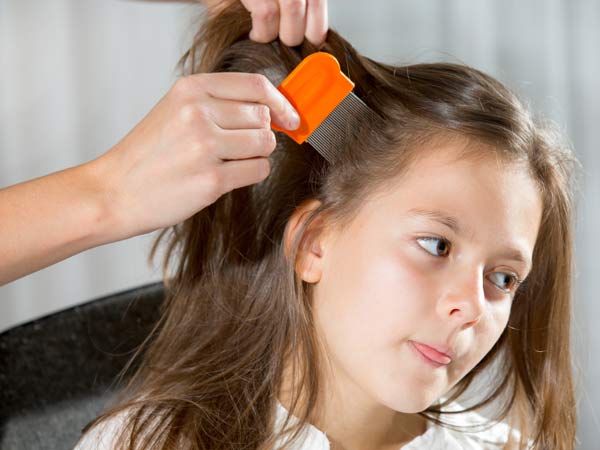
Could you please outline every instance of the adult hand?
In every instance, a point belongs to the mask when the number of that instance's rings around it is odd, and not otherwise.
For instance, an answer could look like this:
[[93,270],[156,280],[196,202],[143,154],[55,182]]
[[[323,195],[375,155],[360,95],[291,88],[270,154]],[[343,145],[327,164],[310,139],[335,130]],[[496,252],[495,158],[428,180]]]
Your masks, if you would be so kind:
[[[320,48],[326,39],[328,24],[327,0],[241,0],[241,2],[250,13],[252,18],[252,29],[249,38],[258,42],[267,43],[275,40],[278,36],[283,43],[289,46],[295,46],[301,44],[304,38]],[[200,0],[208,9],[209,13],[215,13],[231,4],[233,0]],[[198,1],[196,0],[153,0],[157,1]]]
[[282,42],[289,46],[300,45],[304,37],[319,48],[325,41],[328,27],[327,0],[241,0],[242,4],[250,11],[252,18],[252,30],[249,38],[258,42],[270,42],[279,37]]
[[270,126],[271,117],[279,126],[289,129],[296,129],[300,120],[294,121],[295,109],[267,78],[260,74],[238,73],[202,73],[181,78],[139,124],[115,147],[91,162],[98,179],[104,183],[111,212],[117,215],[115,229],[121,234],[111,239],[120,239],[152,231],[179,223],[213,202],[228,191],[262,181],[270,172],[268,157],[275,148],[275,136]]
[[[251,39],[258,42],[267,43],[275,40],[278,36],[283,43],[289,46],[295,46],[301,44],[304,38],[319,47],[323,44],[326,38],[328,26],[327,0],[240,0],[245,8],[251,13],[252,21]],[[208,9],[217,12],[231,2],[226,0],[202,0]]]

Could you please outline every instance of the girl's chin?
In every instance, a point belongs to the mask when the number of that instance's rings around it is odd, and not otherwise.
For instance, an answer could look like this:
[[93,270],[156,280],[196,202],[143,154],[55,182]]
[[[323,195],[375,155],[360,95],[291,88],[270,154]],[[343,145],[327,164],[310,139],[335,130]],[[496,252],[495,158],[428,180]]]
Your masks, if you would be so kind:
[[396,390],[396,394],[386,396],[382,393],[380,396],[380,402],[389,408],[400,413],[413,414],[421,412],[425,410],[437,400],[443,393],[432,387],[427,388],[422,386],[415,385],[408,389]]
[[407,369],[407,374],[400,380],[387,380],[383,383],[388,386],[383,390],[380,384],[377,396],[379,401],[395,411],[406,413],[417,413],[425,410],[434,403],[449,390],[446,375],[442,376],[431,376],[423,375],[422,370],[412,367]]
[[415,398],[413,399],[404,399],[401,403],[393,405],[387,404],[386,406],[395,411],[400,413],[409,414],[416,414],[421,412],[427,409],[433,402],[428,399],[422,398]]

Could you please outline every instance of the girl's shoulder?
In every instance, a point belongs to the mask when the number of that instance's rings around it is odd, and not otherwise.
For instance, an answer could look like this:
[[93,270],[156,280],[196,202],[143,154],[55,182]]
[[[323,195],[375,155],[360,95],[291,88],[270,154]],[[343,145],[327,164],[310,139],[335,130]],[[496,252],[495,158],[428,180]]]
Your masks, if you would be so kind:
[[131,436],[131,429],[134,427],[133,422],[136,428],[142,427],[138,435],[135,443],[137,448],[141,450],[145,448],[146,441],[160,435],[152,433],[165,425],[165,413],[147,410],[142,410],[138,407],[129,406],[96,423],[84,433],[76,444],[73,450],[115,450],[117,447],[117,440],[121,435],[126,439]]
[[[116,450],[117,438],[121,435],[127,439],[129,431],[133,422],[139,424],[143,424],[144,430],[151,431],[160,426],[163,414],[146,412],[140,413],[139,408],[129,407],[119,411],[96,423],[90,428],[80,437],[73,450]],[[136,447],[142,445],[144,436],[140,436],[142,439],[137,440]]]
[[111,450],[115,448],[115,439],[122,430],[126,423],[126,420],[129,414],[126,410],[119,413],[97,423],[89,429],[80,437],[73,450]]

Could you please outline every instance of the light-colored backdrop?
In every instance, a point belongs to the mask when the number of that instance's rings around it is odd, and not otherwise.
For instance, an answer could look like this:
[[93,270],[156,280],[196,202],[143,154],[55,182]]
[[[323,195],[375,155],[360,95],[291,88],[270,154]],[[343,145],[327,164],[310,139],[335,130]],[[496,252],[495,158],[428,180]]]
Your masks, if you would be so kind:
[[[364,53],[372,58],[392,63],[443,60],[467,63],[494,75],[531,101],[532,107],[558,122],[569,136],[585,169],[583,191],[580,197],[577,233],[577,276],[574,333],[579,370],[580,446],[584,450],[596,448],[600,387],[593,380],[600,380],[600,307],[593,278],[600,268],[595,258],[600,252],[600,240],[595,233],[600,224],[600,126],[600,2],[595,0],[471,0],[451,1],[369,0],[330,0],[330,23]],[[121,139],[152,107],[176,79],[175,64],[189,42],[198,10],[194,6],[117,0],[0,0],[0,188],[94,159]],[[93,249],[0,288],[0,329],[103,295],[160,279],[159,268],[145,262],[154,233]]]

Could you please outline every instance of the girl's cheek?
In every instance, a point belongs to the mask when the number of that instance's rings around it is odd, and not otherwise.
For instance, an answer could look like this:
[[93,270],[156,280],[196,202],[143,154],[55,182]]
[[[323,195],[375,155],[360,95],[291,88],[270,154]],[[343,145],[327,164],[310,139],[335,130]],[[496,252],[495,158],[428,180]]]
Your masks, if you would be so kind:
[[475,342],[477,343],[478,351],[477,361],[473,362],[476,363],[480,361],[492,348],[499,338],[506,327],[510,310],[506,311],[506,306],[497,304],[499,305],[494,305],[475,328]]
[[438,262],[426,256],[423,250],[417,250],[411,242],[406,242],[398,253],[397,262],[397,266],[405,278],[413,282],[411,284],[415,289],[423,290],[439,283],[440,269]]
[[494,322],[494,338],[493,342],[495,343],[498,339],[507,326],[510,315],[511,306],[510,301],[506,301],[499,304],[497,310],[493,311],[492,315]]
[[425,255],[418,255],[418,249],[410,248],[410,242],[395,242],[381,238],[360,246],[359,251],[352,254],[345,252],[338,254],[334,263],[337,268],[335,274],[336,278],[328,290],[326,295],[329,300],[322,305],[325,320],[330,319],[341,327],[351,329],[355,333],[360,330],[363,336],[367,333],[394,337],[412,333],[429,317],[434,306],[436,285],[435,273]]
[[435,274],[431,267],[414,255],[414,250],[403,248],[393,252],[387,262],[387,270],[391,274],[388,278],[388,286],[393,286],[393,290],[387,291],[391,294],[394,292],[392,304],[407,317],[417,312],[425,312],[427,308],[431,307],[431,303],[434,299],[434,294],[436,283],[435,278]]

